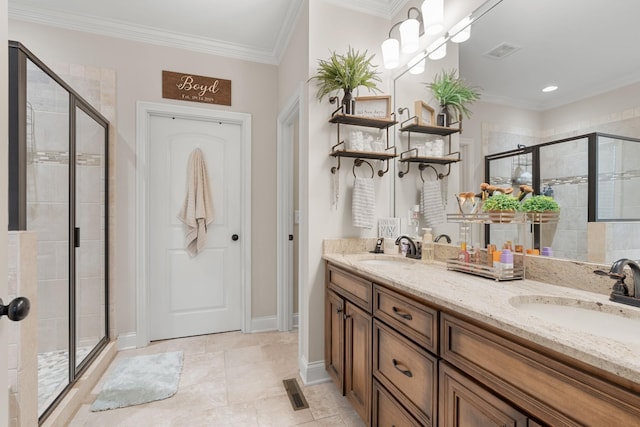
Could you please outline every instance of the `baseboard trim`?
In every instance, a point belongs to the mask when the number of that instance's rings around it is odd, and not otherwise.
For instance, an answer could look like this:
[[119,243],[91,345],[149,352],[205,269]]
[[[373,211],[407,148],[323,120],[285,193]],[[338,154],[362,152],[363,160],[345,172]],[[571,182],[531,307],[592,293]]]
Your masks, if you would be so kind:
[[[256,317],[252,318],[250,328],[246,333],[257,333],[277,330],[277,316],[264,316],[262,317]],[[117,339],[117,347],[118,351],[133,349],[138,347],[136,331],[128,333],[120,334]],[[293,328],[298,327],[298,314],[293,314]]]
[[252,317],[251,322],[250,330],[244,332],[253,333],[264,332],[277,330],[277,316],[265,316],[263,317]]
[[328,374],[325,369],[325,365],[324,360],[316,362],[309,363],[302,355],[299,359],[299,367],[300,375],[302,380],[305,385],[312,385],[326,382],[330,380]]
[[119,351],[131,349],[134,349],[138,347],[137,342],[137,334],[134,332],[129,332],[131,333],[120,334],[117,339],[117,350]]

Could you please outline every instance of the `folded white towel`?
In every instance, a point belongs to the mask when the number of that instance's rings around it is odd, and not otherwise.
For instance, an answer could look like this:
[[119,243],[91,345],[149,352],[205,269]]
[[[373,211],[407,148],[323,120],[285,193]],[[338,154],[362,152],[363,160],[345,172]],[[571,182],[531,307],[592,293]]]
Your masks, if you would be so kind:
[[421,199],[421,211],[427,227],[433,228],[446,222],[445,214],[445,210],[440,189],[439,181],[425,181],[422,186]]
[[206,243],[207,226],[214,220],[214,214],[212,204],[212,198],[209,185],[209,179],[203,153],[198,147],[191,154],[188,161],[187,184],[187,192],[183,206],[177,217],[187,226],[185,235],[186,239],[186,249],[190,256],[196,256],[204,247]]
[[352,225],[355,227],[370,229],[374,226],[375,195],[374,190],[374,183],[373,178],[356,177],[354,183],[352,205]]

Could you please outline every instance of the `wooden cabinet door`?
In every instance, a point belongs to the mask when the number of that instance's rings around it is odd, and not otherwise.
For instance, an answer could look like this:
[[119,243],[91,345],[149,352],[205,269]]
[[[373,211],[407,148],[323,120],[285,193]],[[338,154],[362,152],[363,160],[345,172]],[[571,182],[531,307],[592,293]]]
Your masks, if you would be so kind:
[[344,306],[343,299],[331,291],[326,291],[325,296],[325,368],[332,379],[342,394],[344,395],[344,343]]
[[489,392],[444,362],[441,362],[439,376],[440,387],[439,400],[439,427],[527,427],[527,416]]
[[367,426],[370,425],[372,374],[371,366],[372,354],[372,319],[370,315],[361,309],[347,301],[345,305],[345,394]]

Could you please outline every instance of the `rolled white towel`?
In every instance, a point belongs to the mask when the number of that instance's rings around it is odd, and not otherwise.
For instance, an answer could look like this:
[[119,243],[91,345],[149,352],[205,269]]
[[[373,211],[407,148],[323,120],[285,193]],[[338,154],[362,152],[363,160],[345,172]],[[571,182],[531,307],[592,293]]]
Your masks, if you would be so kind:
[[352,225],[355,227],[370,229],[374,227],[375,195],[373,178],[356,177],[354,183],[352,205]]

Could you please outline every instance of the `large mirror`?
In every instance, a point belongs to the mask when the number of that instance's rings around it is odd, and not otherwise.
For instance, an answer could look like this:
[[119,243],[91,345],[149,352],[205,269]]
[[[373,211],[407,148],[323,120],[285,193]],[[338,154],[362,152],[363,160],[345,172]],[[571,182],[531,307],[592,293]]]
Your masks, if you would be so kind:
[[[461,161],[452,165],[448,177],[438,181],[448,213],[457,211],[455,193],[479,190],[479,184],[484,181],[484,156],[516,149],[520,146],[532,146],[595,132],[634,138],[640,138],[640,56],[631,53],[630,46],[640,39],[640,28],[635,21],[640,14],[640,2],[633,0],[615,0],[616,5],[576,0],[542,0],[532,1],[502,0],[488,12],[471,25],[471,39],[461,44],[447,43],[447,57],[438,61],[427,60],[425,71],[419,74],[404,73],[395,80],[394,99],[397,106],[412,106],[418,98],[437,108],[425,84],[437,73],[456,67],[465,80],[482,88],[482,99],[471,106],[472,118],[464,120],[462,133],[452,136],[452,151],[460,151]],[[640,223],[628,220],[586,224],[586,212],[576,225],[585,230],[585,240],[576,241],[575,251],[563,253],[560,257],[598,262],[610,262],[612,257],[640,258]],[[395,177],[395,215],[403,219],[414,204],[419,203],[422,180],[435,180],[435,174],[415,169],[402,178]],[[550,147],[540,152],[550,160],[544,168],[545,176],[562,178],[570,165],[584,158],[568,144]],[[624,182],[624,195],[613,203],[623,211],[638,209],[640,187]],[[640,167],[619,163],[625,170],[617,170],[614,162],[608,162],[609,174],[623,173],[637,181]],[[460,226],[447,223],[436,226],[435,234],[447,233],[456,244],[460,239]],[[521,161],[520,170],[526,169],[527,158],[504,159],[504,166],[511,174]],[[407,150],[407,134],[396,131],[396,141],[399,151]],[[477,227],[466,242],[484,242],[484,228]],[[542,88],[553,85],[559,87],[554,92],[543,92]],[[560,188],[561,178],[554,189],[561,193],[569,188]],[[444,173],[449,172],[445,166],[435,165],[436,169]]]

